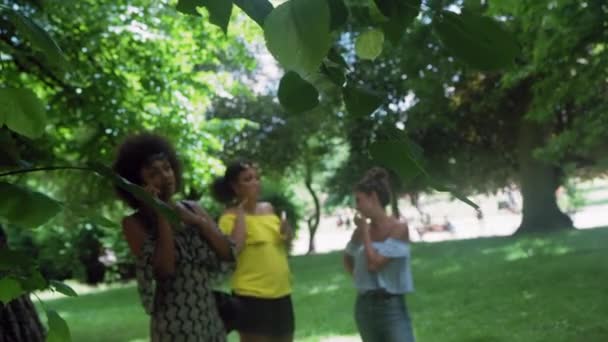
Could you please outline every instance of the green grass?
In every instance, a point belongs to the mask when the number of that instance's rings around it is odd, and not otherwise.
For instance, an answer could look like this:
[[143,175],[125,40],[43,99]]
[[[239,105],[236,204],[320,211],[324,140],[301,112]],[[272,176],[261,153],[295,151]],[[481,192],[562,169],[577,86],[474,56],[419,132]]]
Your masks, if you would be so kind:
[[[494,238],[436,243],[422,243],[414,245],[413,264],[416,292],[408,297],[408,303],[418,341],[426,342],[473,341],[495,342],[574,341],[608,341],[608,284],[608,228],[563,232],[547,236],[531,236],[523,238]],[[297,341],[319,341],[322,337],[357,334],[352,317],[354,294],[349,278],[341,270],[341,253],[296,257],[291,260],[294,277],[294,303],[296,311]],[[130,285],[125,287],[86,295],[79,298],[64,298],[46,302],[47,306],[56,310],[68,320],[75,341],[122,341],[145,340],[147,336],[147,318],[141,309],[135,289]]]

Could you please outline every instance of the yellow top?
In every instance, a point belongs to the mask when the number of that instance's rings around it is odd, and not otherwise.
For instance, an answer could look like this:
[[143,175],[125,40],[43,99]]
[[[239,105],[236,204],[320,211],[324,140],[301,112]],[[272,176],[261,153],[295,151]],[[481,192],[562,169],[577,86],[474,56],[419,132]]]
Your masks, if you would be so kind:
[[[274,213],[264,215],[245,215],[246,231],[246,241],[237,259],[236,269],[231,279],[231,287],[236,294],[261,298],[279,298],[291,294],[291,281],[285,245],[280,233],[280,220]],[[226,234],[231,235],[236,217],[232,212],[221,216],[219,222],[220,229]]]

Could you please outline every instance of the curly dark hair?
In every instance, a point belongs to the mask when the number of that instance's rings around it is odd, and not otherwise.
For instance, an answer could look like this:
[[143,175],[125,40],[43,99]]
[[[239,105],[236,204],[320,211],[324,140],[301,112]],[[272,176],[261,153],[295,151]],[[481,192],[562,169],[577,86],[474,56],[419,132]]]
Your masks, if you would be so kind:
[[[119,147],[117,151],[117,155],[113,165],[113,169],[117,174],[131,182],[138,185],[143,185],[143,181],[141,177],[141,169],[159,158],[165,158],[170,164],[173,170],[177,189],[181,186],[182,176],[182,167],[177,157],[177,153],[171,143],[165,138],[159,135],[152,133],[143,133],[127,137]],[[141,204],[132,194],[118,187],[115,187],[118,196],[133,209],[138,209]]]
[[356,184],[354,190],[360,192],[367,194],[376,193],[382,206],[385,207],[390,203],[393,195],[391,189],[389,173],[385,169],[378,167],[374,167],[367,171],[363,178]]

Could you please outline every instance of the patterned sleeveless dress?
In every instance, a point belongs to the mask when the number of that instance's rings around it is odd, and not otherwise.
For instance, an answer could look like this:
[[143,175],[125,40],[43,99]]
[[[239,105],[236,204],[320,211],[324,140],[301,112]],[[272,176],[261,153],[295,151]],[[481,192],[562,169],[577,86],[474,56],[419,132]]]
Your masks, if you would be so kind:
[[208,244],[200,235],[198,228],[190,226],[185,226],[174,230],[174,237],[176,252],[176,268],[175,273],[172,277],[157,281],[154,276],[152,260],[156,240],[150,235],[144,242],[141,256],[136,260],[136,276],[139,294],[143,305],[147,313],[151,316],[150,335],[150,340],[154,342],[200,342],[226,342],[226,333],[218,312],[211,288],[221,277],[233,269],[235,263],[229,262],[222,262]]

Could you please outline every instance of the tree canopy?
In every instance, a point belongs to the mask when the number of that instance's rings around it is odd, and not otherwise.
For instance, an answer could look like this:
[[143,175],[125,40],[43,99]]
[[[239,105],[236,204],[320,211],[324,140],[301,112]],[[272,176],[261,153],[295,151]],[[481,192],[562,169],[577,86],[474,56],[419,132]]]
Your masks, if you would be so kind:
[[[117,177],[107,167],[115,147],[127,134],[150,129],[172,138],[186,166],[184,195],[199,200],[212,176],[222,169],[224,161],[239,156],[258,160],[273,174],[290,173],[303,180],[314,202],[315,212],[307,219],[313,236],[321,213],[318,191],[328,170],[334,171],[335,154],[347,147],[349,156],[326,184],[333,196],[343,199],[364,169],[378,163],[394,171],[399,193],[436,189],[449,192],[475,207],[463,194],[495,190],[514,182],[520,184],[524,199],[522,231],[550,230],[572,225],[555,203],[555,189],[569,176],[604,172],[607,158],[602,154],[608,134],[606,107],[606,64],[607,8],[602,1],[546,0],[531,2],[506,1],[378,0],[289,0],[274,4],[267,0],[81,1],[0,0],[0,220],[7,225],[22,228],[46,227],[45,234],[70,235],[69,227],[76,227],[73,237],[98,249],[99,227],[115,226],[119,213],[110,185],[116,183],[163,210],[168,217],[174,214],[167,206],[144,195],[140,188]],[[0,300],[5,302],[24,293],[49,287],[71,296],[71,289],[45,275],[36,258],[11,249],[0,251]],[[280,80],[259,81],[259,74],[266,72],[256,59],[265,48],[285,71]],[[52,336],[65,340],[69,332],[60,317],[52,311],[47,313]],[[99,254],[70,256],[98,260]]]
[[[451,57],[452,53],[441,45],[441,36],[434,33],[432,25],[421,21],[414,23],[399,44],[386,47],[384,53],[374,62],[361,60],[354,73],[358,82],[389,95],[375,118],[361,119],[358,126],[363,133],[355,135],[356,129],[351,130],[351,163],[366,168],[371,162],[364,141],[368,144],[388,126],[402,125],[411,139],[422,147],[426,169],[437,178],[447,181],[464,192],[491,192],[514,183],[521,186],[524,198],[524,217],[520,231],[561,228],[571,225],[571,221],[560,212],[555,203],[555,192],[568,176],[597,173],[605,163],[605,156],[598,152],[605,146],[606,134],[604,122],[606,118],[604,94],[606,85],[605,44],[605,9],[599,1],[585,3],[562,1],[558,3],[541,1],[531,5],[509,2],[492,2],[478,9],[487,15],[503,18],[511,31],[515,33],[523,51],[513,67],[495,71],[481,71]],[[411,191],[425,185],[418,176],[405,186]],[[331,184],[339,186],[346,173],[339,173]],[[372,122],[378,127],[369,132]],[[585,25],[581,25],[580,18],[584,18]]]

